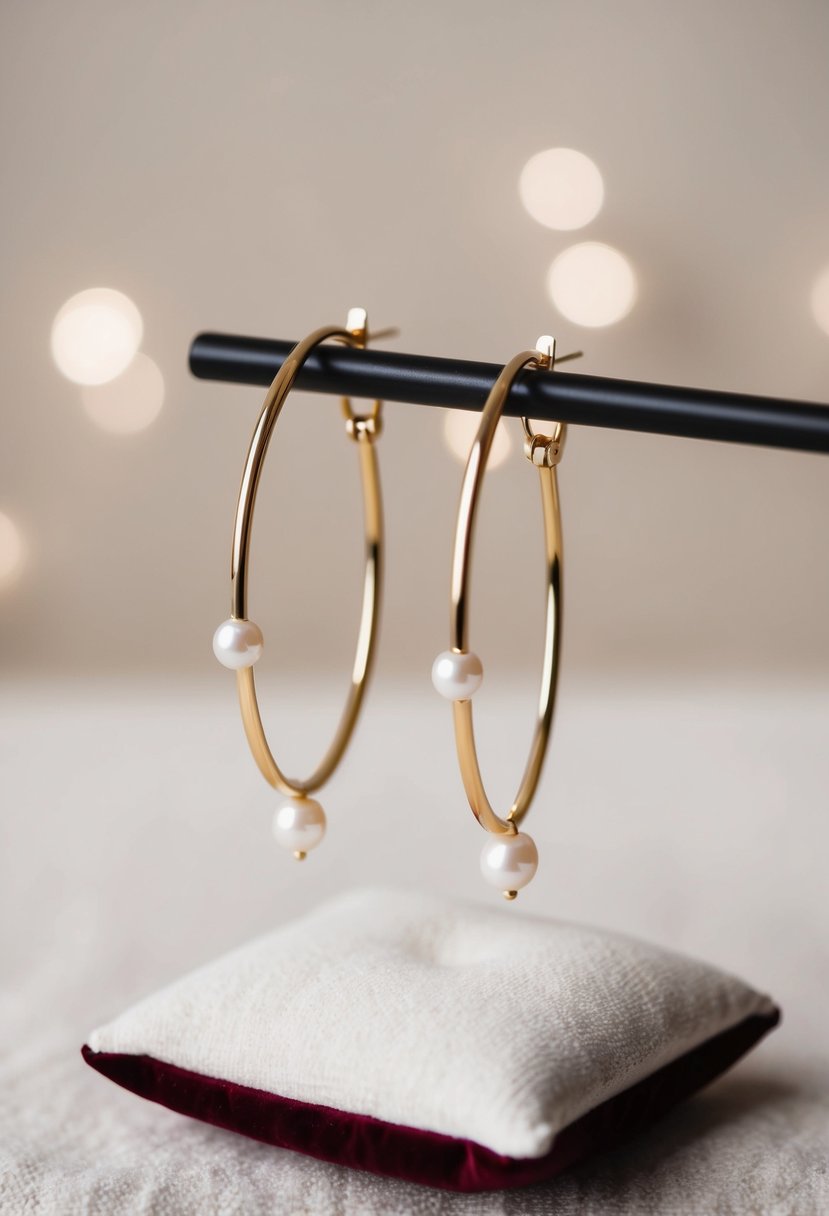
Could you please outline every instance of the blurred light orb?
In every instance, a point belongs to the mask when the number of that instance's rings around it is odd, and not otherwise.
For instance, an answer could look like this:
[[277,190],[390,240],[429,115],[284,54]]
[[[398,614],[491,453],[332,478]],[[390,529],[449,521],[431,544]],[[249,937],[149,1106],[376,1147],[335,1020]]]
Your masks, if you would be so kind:
[[84,386],[80,392],[84,410],[92,421],[104,430],[120,434],[133,434],[147,428],[157,417],[163,405],[165,388],[162,373],[154,361],[143,353],[138,353],[122,374],[102,385]]
[[24,549],[22,537],[12,518],[0,511],[0,584],[11,580],[18,572],[22,564]]
[[550,297],[556,307],[568,320],[585,327],[601,327],[617,323],[631,311],[637,296],[636,276],[628,259],[615,248],[599,242],[584,242],[569,247],[555,258],[548,273],[547,284]]
[[108,288],[92,288],[73,295],[58,311],[51,329],[51,351],[57,367],[66,378],[81,385],[101,385],[123,373],[135,356],[143,337],[143,321],[137,306],[124,293]]
[[[461,463],[465,465],[480,422],[480,414],[474,411],[449,410],[444,421],[444,439],[451,453]],[[487,464],[489,470],[496,468],[506,460],[512,449],[512,439],[502,418],[496,429]]]
[[537,153],[526,162],[519,178],[519,193],[524,207],[531,217],[544,226],[558,230],[573,230],[586,226],[598,213],[604,201],[604,186],[601,174],[595,163],[583,153],[570,148],[558,147]]
[[811,306],[817,325],[829,336],[829,266],[827,266],[819,276],[814,285],[811,295]]

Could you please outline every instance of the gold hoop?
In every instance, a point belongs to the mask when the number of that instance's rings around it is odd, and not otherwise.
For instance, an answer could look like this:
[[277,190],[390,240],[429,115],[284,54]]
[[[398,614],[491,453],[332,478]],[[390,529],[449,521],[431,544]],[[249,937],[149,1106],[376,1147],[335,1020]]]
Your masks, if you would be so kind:
[[[501,857],[501,875],[511,879],[505,897],[515,898],[515,889],[533,876],[538,857],[531,839],[518,831],[536,792],[549,742],[557,686],[562,625],[562,532],[556,469],[562,457],[567,425],[556,423],[552,435],[535,434],[527,417],[521,419],[525,437],[524,451],[528,460],[538,469],[544,526],[546,581],[546,619],[544,653],[538,715],[529,756],[515,799],[505,817],[500,817],[491,806],[483,784],[475,742],[471,697],[479,686],[484,672],[481,662],[469,648],[469,589],[475,521],[487,463],[497,426],[514,381],[524,369],[553,369],[556,360],[554,339],[546,336],[539,338],[537,349],[516,355],[505,366],[488,396],[466,465],[460,497],[453,553],[451,586],[450,649],[436,658],[432,678],[439,692],[452,701],[457,756],[467,799],[481,826],[498,837],[523,837],[525,858],[511,869]],[[495,881],[483,864],[485,876]]]
[[[260,629],[247,618],[248,569],[251,532],[257,491],[265,456],[278,417],[299,371],[313,350],[325,341],[335,341],[363,349],[369,340],[366,311],[351,309],[345,327],[321,327],[296,345],[288,356],[268,389],[253,435],[244,468],[235,517],[231,565],[231,617],[215,630],[214,649],[221,663],[236,670],[238,694],[245,733],[252,755],[266,781],[286,796],[313,805],[308,795],[320,788],[335,770],[352,736],[373,664],[380,615],[383,554],[383,529],[381,487],[374,442],[382,430],[382,403],[378,400],[367,415],[354,414],[347,397],[342,402],[347,434],[358,446],[363,500],[366,557],[362,609],[349,693],[334,738],[318,767],[305,779],[287,777],[273,757],[266,738],[259,711],[253,669],[264,645]],[[296,850],[294,855],[302,859],[305,850]]]

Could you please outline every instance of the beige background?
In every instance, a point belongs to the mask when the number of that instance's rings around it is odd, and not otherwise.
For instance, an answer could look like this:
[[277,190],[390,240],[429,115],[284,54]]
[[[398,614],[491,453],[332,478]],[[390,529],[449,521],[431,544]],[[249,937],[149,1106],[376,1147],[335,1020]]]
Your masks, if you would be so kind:
[[[829,111],[829,11],[823,3],[354,4],[85,3],[4,4],[0,56],[4,214],[2,245],[3,442],[0,451],[0,507],[19,524],[28,550],[19,579],[0,593],[2,664],[31,671],[162,669],[212,673],[211,630],[227,613],[228,535],[242,461],[261,396],[257,389],[196,383],[185,368],[189,340],[204,327],[293,338],[362,302],[377,324],[400,324],[399,350],[503,360],[547,329],[587,350],[583,371],[829,401],[829,340],[810,315],[809,290],[829,258],[827,122]],[[826,672],[829,572],[824,545],[829,479],[823,457],[585,429],[573,432],[561,476],[566,517],[568,622],[566,661],[571,670],[714,668]],[[269,638],[268,668],[347,665],[358,608],[360,549],[356,468],[331,399],[296,398],[280,424],[259,521],[251,612]],[[449,538],[461,471],[443,443],[441,411],[390,404],[382,446],[390,551],[382,663],[426,680],[432,655],[445,644]],[[127,291],[145,316],[144,346],[166,377],[165,409],[148,431],[126,438],[99,432],[49,358],[50,321],[68,295],[97,284]],[[540,636],[540,529],[534,484],[516,448],[508,465],[490,478],[474,609],[475,648],[505,670],[535,667]],[[554,254],[578,239],[603,239],[627,253],[639,277],[639,303],[622,323],[587,331],[562,320],[546,297],[545,274]],[[521,208],[516,180],[530,154],[559,143],[586,151],[603,171],[607,200],[598,217],[580,233],[557,233],[539,226]]]

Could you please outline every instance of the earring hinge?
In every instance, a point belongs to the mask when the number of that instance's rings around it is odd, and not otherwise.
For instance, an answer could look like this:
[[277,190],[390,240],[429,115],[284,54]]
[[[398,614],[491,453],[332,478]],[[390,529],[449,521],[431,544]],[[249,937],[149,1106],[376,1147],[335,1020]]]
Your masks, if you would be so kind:
[[[552,468],[557,466],[562,459],[566,434],[566,423],[556,423],[553,435],[547,435],[534,432],[527,417],[521,419],[525,435],[524,455],[537,468]],[[556,357],[556,339],[549,335],[541,335],[536,344],[536,364],[538,369],[552,371],[557,364],[582,357],[583,352],[577,351]]]

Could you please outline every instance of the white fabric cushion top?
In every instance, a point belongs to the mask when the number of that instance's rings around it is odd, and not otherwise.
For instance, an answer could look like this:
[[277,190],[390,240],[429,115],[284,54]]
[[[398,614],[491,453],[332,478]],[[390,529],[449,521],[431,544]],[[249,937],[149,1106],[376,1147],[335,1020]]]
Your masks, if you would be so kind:
[[715,1035],[754,1014],[769,1014],[773,1002],[736,978],[710,966],[620,934],[526,916],[511,909],[469,906],[431,894],[354,891],[198,970],[139,1003],[87,1039],[92,1051],[147,1055],[197,1073],[295,1099],[470,1140],[503,1155],[520,1158],[544,1156],[558,1132],[582,1114]]

